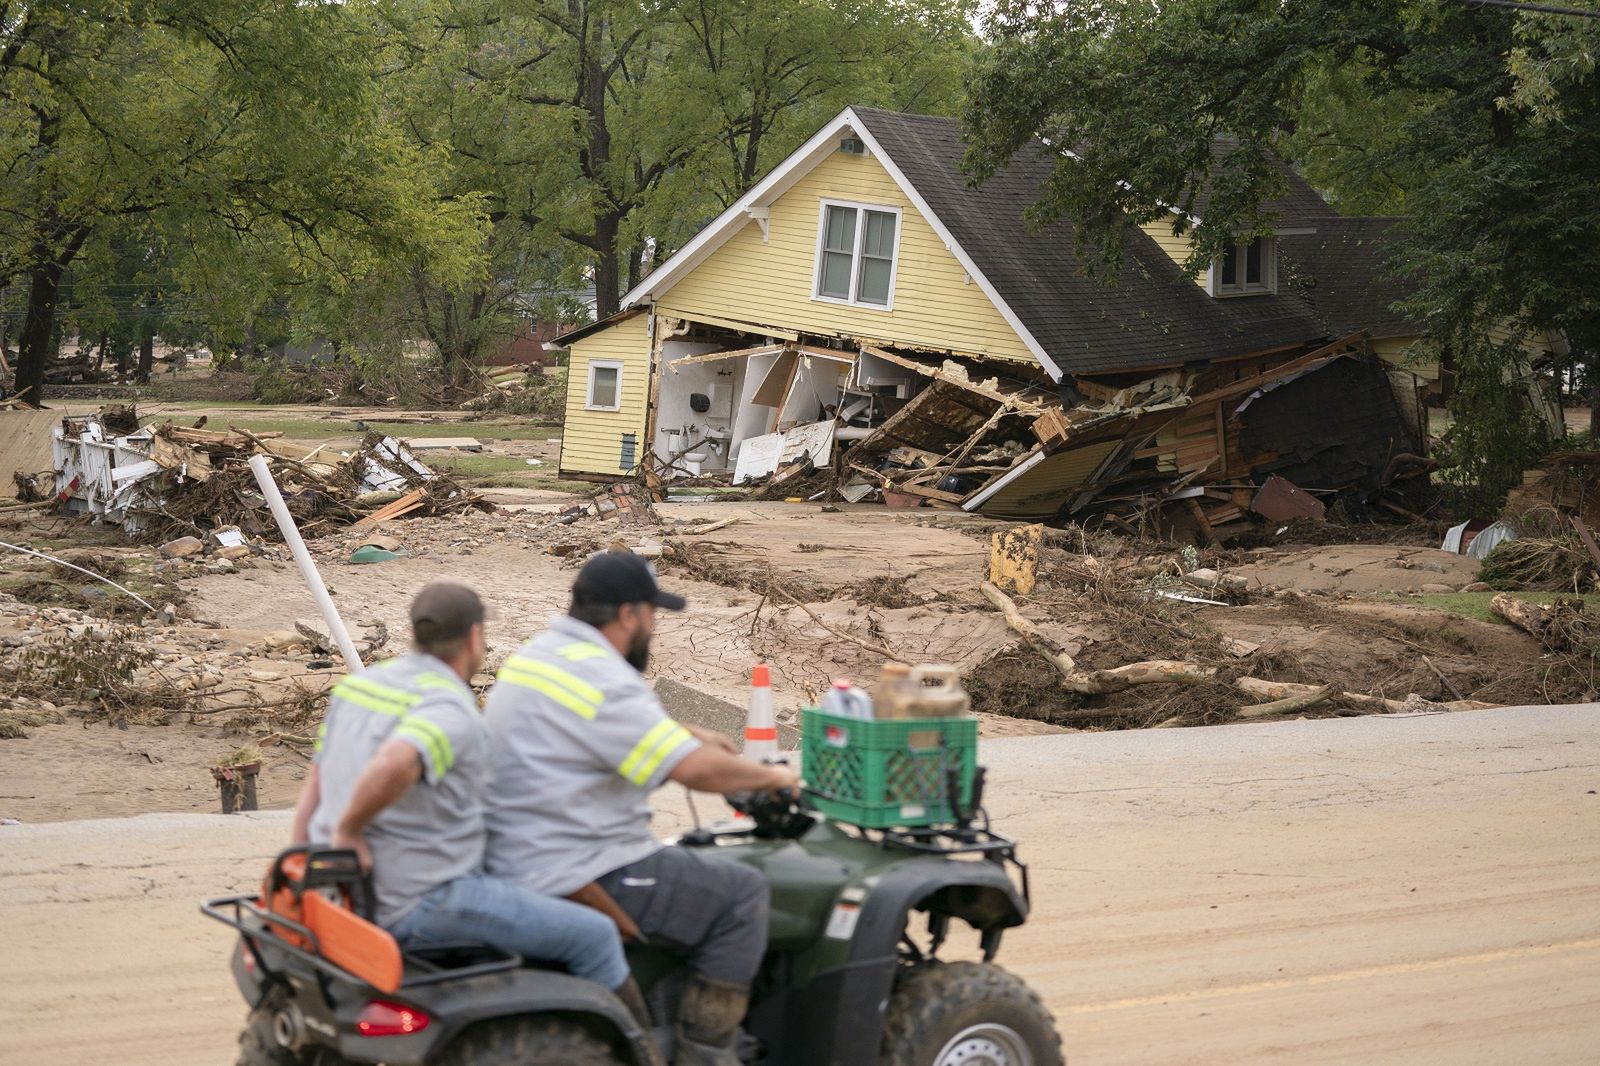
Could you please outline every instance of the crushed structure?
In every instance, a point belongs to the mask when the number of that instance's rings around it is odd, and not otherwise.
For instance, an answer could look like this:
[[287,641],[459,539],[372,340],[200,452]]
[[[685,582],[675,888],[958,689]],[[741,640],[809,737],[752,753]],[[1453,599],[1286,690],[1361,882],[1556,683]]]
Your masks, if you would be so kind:
[[[1406,484],[1428,473],[1425,399],[1440,377],[1437,353],[1424,328],[1393,308],[1407,293],[1383,268],[1390,219],[1345,219],[1286,167],[1284,195],[1264,206],[1272,232],[1240,242],[1195,277],[1184,271],[1205,196],[1191,214],[1129,229],[1123,263],[1109,285],[1085,275],[1067,222],[1031,229],[1024,218],[1055,164],[1049,146],[1034,144],[983,186],[971,187],[960,165],[965,146],[951,120],[848,108],[623,297],[619,313],[558,339],[570,348],[569,390],[560,464],[563,475],[611,479],[632,475],[651,485],[706,479],[812,498],[831,489],[844,499],[944,505],[1002,518],[1100,518],[1123,527],[1177,519],[1205,535],[1252,512],[1274,521],[1320,516],[1337,501],[1351,511],[1409,515]],[[1534,359],[1554,342],[1535,337],[1524,347]]]
[[[418,461],[401,440],[371,433],[353,454],[344,455],[322,446],[308,447],[281,440],[278,434],[256,434],[241,430],[216,431],[165,424],[143,427],[133,409],[112,407],[92,416],[62,419],[53,427],[54,485],[50,491],[63,509],[121,526],[130,535],[160,537],[196,534],[233,527],[248,535],[277,539],[278,532],[246,463],[252,455],[266,455],[294,518],[302,525],[382,520],[412,513],[439,514],[484,505],[476,495]],[[38,493],[42,490],[32,484],[20,488]]]

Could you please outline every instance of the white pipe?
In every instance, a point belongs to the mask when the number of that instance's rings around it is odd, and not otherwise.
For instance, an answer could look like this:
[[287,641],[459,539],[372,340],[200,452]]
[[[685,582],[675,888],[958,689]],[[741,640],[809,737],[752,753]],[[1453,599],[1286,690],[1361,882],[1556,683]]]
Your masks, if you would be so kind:
[[249,465],[267,501],[284,539],[295,559],[303,578],[316,601],[329,632],[338,646],[350,672],[359,674],[364,667],[345,626],[309,553],[275,482],[265,457],[258,454],[249,459]]
[[21,546],[0,542],[0,547],[43,559],[68,568],[110,585],[128,595],[148,609],[154,611],[153,605],[131,590],[105,577],[85,568],[47,554]]

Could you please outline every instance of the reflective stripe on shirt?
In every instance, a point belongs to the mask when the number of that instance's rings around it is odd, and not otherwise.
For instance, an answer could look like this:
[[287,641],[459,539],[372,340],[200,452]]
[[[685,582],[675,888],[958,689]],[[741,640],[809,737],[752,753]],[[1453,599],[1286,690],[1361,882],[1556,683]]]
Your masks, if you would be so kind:
[[497,680],[537,691],[549,697],[585,719],[593,720],[598,712],[604,696],[602,691],[569,672],[545,662],[514,654],[508,658],[497,675]]
[[618,773],[637,786],[643,787],[663,760],[685,741],[692,739],[692,735],[682,726],[672,719],[665,719],[654,726],[645,734],[618,768]]

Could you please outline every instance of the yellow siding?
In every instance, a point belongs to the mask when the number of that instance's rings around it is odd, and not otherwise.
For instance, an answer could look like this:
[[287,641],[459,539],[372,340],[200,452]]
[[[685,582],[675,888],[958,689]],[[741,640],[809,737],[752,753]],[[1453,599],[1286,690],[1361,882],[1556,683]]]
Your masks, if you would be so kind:
[[[1034,357],[976,283],[967,280],[963,267],[874,158],[835,152],[770,206],[769,239],[763,244],[761,226],[749,221],[714,253],[658,299],[660,314],[693,318],[696,313],[769,324],[821,335],[845,335],[886,343],[1034,362]],[[821,199],[826,198],[901,208],[902,218],[891,311],[812,300]]]
[[[1192,241],[1188,235],[1179,236],[1172,233],[1172,223],[1170,219],[1165,218],[1143,224],[1140,228],[1182,269],[1192,250]],[[1206,280],[1203,270],[1195,280],[1197,284],[1203,287]]]
[[[635,434],[636,462],[645,455],[644,427],[650,370],[648,331],[649,314],[639,314],[572,344],[570,355],[569,387],[559,466],[563,472],[619,475],[625,472],[620,464],[623,434]],[[587,411],[586,406],[590,362],[597,359],[622,361],[620,411]]]
[[1390,366],[1409,371],[1422,380],[1431,382],[1439,379],[1439,369],[1437,344],[1429,339],[1417,336],[1400,336],[1372,340],[1373,353]]

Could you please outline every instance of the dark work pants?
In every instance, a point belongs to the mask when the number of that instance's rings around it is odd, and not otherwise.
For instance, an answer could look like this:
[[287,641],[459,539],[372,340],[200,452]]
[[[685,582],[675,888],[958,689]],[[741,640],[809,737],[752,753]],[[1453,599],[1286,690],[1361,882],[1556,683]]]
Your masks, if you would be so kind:
[[706,978],[748,986],[753,979],[765,952],[770,904],[768,882],[751,867],[672,845],[599,878],[598,883],[637,924],[647,945],[682,951],[692,969]]

